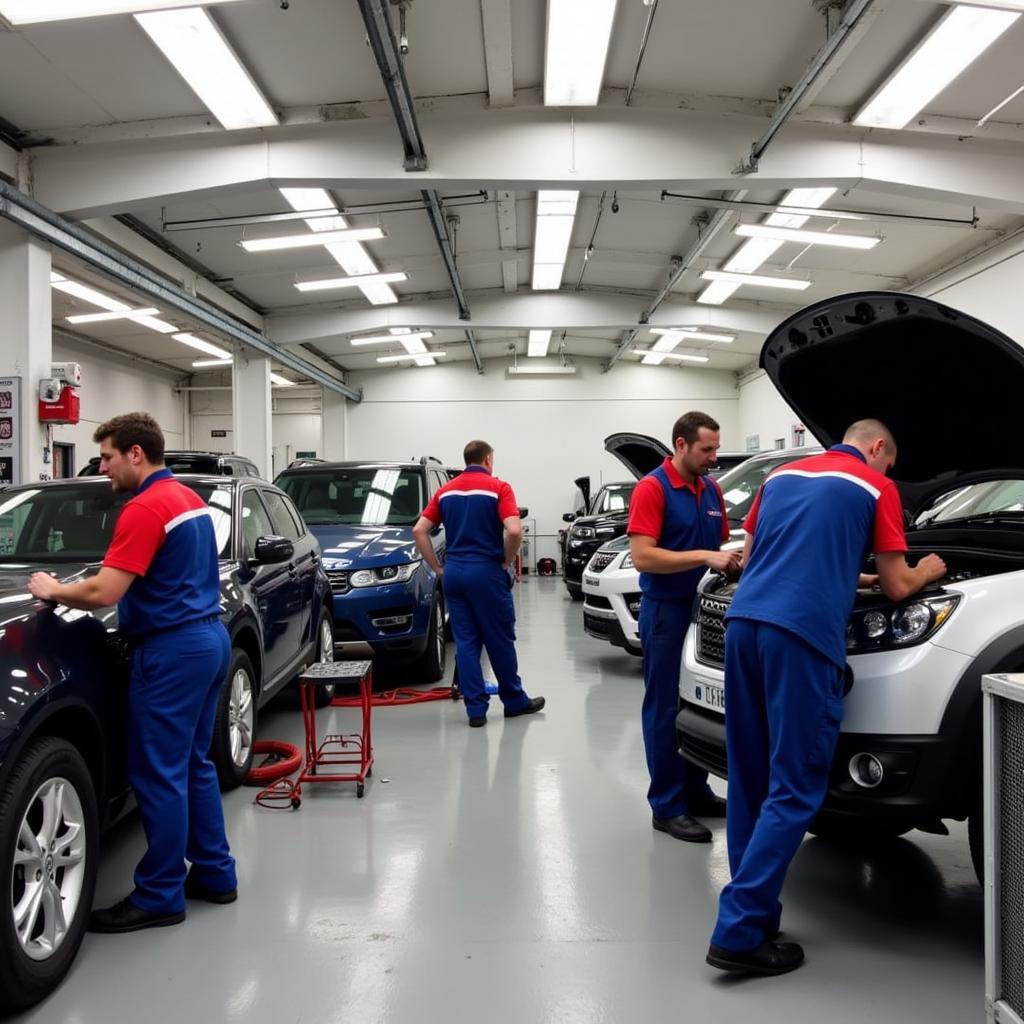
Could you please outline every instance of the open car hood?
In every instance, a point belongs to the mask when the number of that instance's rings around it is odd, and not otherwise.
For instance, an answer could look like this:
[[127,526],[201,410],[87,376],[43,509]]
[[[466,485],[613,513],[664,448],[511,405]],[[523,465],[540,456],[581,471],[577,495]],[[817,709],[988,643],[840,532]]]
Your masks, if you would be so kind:
[[645,435],[633,433],[616,433],[604,438],[604,449],[614,456],[638,479],[658,468],[671,453],[667,446],[656,439]]
[[906,509],[914,515],[938,494],[969,483],[989,479],[1024,478],[1024,447],[1020,442],[1024,426],[1024,348],[982,321],[925,297],[893,292],[862,292],[842,295],[810,305],[786,319],[768,335],[761,352],[760,365],[809,430],[827,447],[840,442],[849,423],[870,416],[884,421],[893,432],[899,449],[892,477],[898,484]]

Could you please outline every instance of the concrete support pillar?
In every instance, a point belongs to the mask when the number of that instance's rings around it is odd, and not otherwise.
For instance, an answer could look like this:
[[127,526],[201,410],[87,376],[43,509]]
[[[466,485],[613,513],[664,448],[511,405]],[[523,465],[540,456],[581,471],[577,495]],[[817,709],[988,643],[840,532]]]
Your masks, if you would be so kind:
[[250,350],[240,350],[235,353],[232,378],[232,408],[234,449],[236,453],[247,456],[254,462],[265,479],[272,479],[274,474],[272,463],[272,424],[270,359]]
[[[7,419],[9,423],[0,423],[0,459],[7,460],[16,451],[17,457],[13,472],[14,483],[51,478],[52,466],[46,431],[38,422],[38,383],[41,378],[50,376],[52,358],[51,255],[48,246],[6,221],[0,220],[0,378],[20,377],[20,386],[11,404],[5,395],[0,395],[0,421]],[[17,405],[13,413],[3,406]],[[6,394],[13,389],[2,388]]]
[[335,392],[323,389],[321,403],[321,432],[320,457],[330,461],[340,461],[346,459],[346,408],[348,401],[345,397]]

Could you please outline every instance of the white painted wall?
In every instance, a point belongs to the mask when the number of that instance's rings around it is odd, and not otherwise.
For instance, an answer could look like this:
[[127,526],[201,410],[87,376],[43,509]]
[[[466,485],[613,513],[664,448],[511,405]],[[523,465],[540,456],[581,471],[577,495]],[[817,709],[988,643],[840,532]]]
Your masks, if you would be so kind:
[[495,447],[497,475],[511,483],[521,506],[527,506],[536,522],[530,563],[543,556],[555,557],[562,513],[572,508],[575,477],[590,474],[595,489],[603,482],[630,478],[622,464],[602,450],[603,437],[621,430],[655,435],[668,446],[673,423],[683,412],[700,408],[721,422],[723,447],[733,449],[743,442],[737,427],[738,392],[732,372],[617,365],[610,373],[601,374],[599,361],[579,359],[575,377],[506,378],[504,361],[485,363],[486,373],[479,376],[468,362],[404,370],[392,369],[352,373],[347,382],[364,390],[364,401],[347,407],[347,458],[403,459],[428,454],[461,468],[461,451],[468,440],[481,437]]
[[134,411],[147,411],[160,422],[168,449],[187,447],[186,406],[182,396],[172,390],[177,375],[138,360],[118,355],[55,333],[52,345],[52,360],[78,362],[82,369],[82,385],[79,390],[81,419],[77,425],[54,425],[53,441],[75,444],[75,472],[81,469],[92,456],[98,454],[98,445],[91,439],[96,427],[113,416]]
[[[793,426],[801,422],[799,418],[783,400],[763,370],[757,370],[739,380],[738,416],[739,450],[746,450],[746,438],[752,435],[758,435],[759,450],[769,450],[775,448],[777,439],[783,439],[785,448],[793,446]],[[809,435],[805,437],[805,445],[815,444],[814,439]]]

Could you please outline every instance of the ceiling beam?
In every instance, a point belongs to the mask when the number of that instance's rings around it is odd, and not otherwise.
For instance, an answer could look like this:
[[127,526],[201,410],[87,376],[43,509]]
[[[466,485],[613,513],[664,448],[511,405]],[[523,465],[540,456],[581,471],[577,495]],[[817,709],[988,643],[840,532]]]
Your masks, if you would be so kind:
[[502,107],[514,105],[514,94],[511,26],[511,0],[481,0],[481,10],[488,89],[488,102],[490,107]]
[[761,160],[757,174],[734,174],[758,127],[746,119],[709,118],[675,110],[578,108],[572,135],[562,112],[551,110],[525,112],[512,108],[474,117],[442,118],[431,123],[431,169],[411,177],[395,159],[391,127],[379,121],[337,124],[260,139],[246,133],[178,140],[154,140],[143,147],[93,146],[34,151],[35,195],[50,208],[79,217],[143,209],[181,197],[217,196],[218,190],[269,182],[274,185],[407,191],[480,189],[534,191],[539,188],[700,191],[732,191],[741,187],[780,191],[802,186],[850,187],[1018,213],[1024,212],[1024,151],[975,139],[969,146],[948,138],[790,123]]

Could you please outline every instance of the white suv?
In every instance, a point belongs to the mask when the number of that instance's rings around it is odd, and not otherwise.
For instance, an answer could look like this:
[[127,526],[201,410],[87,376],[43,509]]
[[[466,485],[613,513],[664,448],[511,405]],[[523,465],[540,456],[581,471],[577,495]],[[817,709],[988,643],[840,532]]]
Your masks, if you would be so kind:
[[[628,537],[624,536],[608,542],[596,551],[584,569],[582,577],[584,631],[591,635],[638,656],[642,655],[638,629],[640,598],[639,574],[630,558]],[[751,456],[718,478],[724,497],[732,539],[723,547],[743,546],[742,522],[762,481],[773,470],[795,459],[822,452],[820,448],[764,452]],[[632,443],[628,448],[610,448],[638,477],[660,462],[669,451],[663,444],[643,435],[629,435]],[[649,457],[640,455],[641,441],[648,441],[652,447]]]
[[[945,559],[950,575],[903,602],[890,602],[877,590],[859,592],[848,624],[845,714],[825,803],[812,832],[859,839],[900,834],[914,828],[945,834],[944,819],[968,820],[972,859],[981,878],[981,675],[1024,670],[1024,407],[1019,399],[1024,381],[1024,350],[988,325],[926,298],[893,293],[857,293],[814,304],[781,324],[765,341],[760,363],[811,433],[830,445],[839,441],[849,421],[875,415],[890,425],[900,447],[894,472],[907,511],[910,561],[934,550]],[[709,573],[700,586],[694,620],[685,642],[677,729],[682,755],[719,776],[726,776],[724,721],[724,618],[738,583]],[[993,425],[981,437],[981,422]]]

